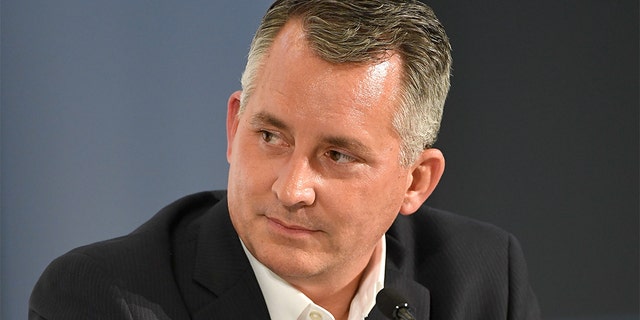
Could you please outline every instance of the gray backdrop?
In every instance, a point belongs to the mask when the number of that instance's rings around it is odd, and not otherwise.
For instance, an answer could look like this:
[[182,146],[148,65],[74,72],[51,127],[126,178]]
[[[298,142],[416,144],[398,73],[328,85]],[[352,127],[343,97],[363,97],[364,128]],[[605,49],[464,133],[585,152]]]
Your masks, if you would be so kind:
[[[226,181],[224,122],[227,95],[237,89],[250,39],[269,0],[180,1],[5,0],[1,1],[1,119],[0,288],[2,319],[25,319],[30,290],[48,262],[76,246],[125,234],[152,216],[161,207],[180,196],[205,189],[224,188]],[[430,2],[448,30],[454,49],[454,78],[439,144],[448,160],[445,177],[430,204],[497,224],[519,236],[529,262],[532,283],[540,299],[546,319],[638,319],[638,1],[571,0],[519,1],[439,1]]]

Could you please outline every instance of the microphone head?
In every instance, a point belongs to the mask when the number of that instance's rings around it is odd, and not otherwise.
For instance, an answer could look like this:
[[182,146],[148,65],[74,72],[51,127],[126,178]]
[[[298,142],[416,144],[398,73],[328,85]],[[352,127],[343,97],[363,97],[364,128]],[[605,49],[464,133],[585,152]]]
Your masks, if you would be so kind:
[[398,311],[402,308],[410,308],[407,300],[398,293],[391,289],[383,288],[376,296],[376,305],[383,314],[390,319],[398,319]]

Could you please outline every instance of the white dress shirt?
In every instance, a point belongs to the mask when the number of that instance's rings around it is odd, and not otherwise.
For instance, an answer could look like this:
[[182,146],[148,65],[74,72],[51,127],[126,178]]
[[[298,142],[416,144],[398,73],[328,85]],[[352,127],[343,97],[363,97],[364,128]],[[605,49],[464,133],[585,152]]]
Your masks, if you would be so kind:
[[[268,309],[271,319],[284,320],[335,320],[334,316],[328,311],[315,303],[305,295],[270,270],[255,258],[242,243],[243,248],[249,260],[260,287]],[[386,255],[386,242],[384,234],[376,248],[369,263],[364,272],[359,288],[350,305],[348,320],[361,320],[368,316],[375,304],[376,295],[384,286],[385,263]]]

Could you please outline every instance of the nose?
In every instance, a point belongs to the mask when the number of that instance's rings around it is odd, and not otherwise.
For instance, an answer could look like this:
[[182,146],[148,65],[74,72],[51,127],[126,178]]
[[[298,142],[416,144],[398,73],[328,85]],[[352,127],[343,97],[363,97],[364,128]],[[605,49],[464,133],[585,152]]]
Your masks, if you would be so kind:
[[317,176],[310,165],[309,160],[305,157],[297,157],[291,156],[280,170],[277,178],[272,186],[272,190],[280,202],[286,207],[294,209],[301,207],[313,205],[316,199],[315,188],[315,182]]

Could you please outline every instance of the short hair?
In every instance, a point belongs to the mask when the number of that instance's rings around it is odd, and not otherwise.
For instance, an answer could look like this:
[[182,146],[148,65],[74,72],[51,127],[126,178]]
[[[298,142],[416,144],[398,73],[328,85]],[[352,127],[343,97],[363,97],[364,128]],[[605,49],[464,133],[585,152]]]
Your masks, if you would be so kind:
[[321,59],[334,63],[373,63],[384,59],[394,53],[400,55],[403,66],[402,75],[401,102],[392,119],[392,125],[401,139],[400,162],[406,166],[410,165],[424,149],[431,147],[437,139],[445,101],[450,86],[451,48],[444,29],[431,8],[418,1],[408,0],[278,0],[268,9],[252,41],[245,70],[241,78],[242,90],[240,112],[244,109],[254,89],[256,76],[272,43],[283,26],[292,18],[299,18],[302,23],[309,46]]

